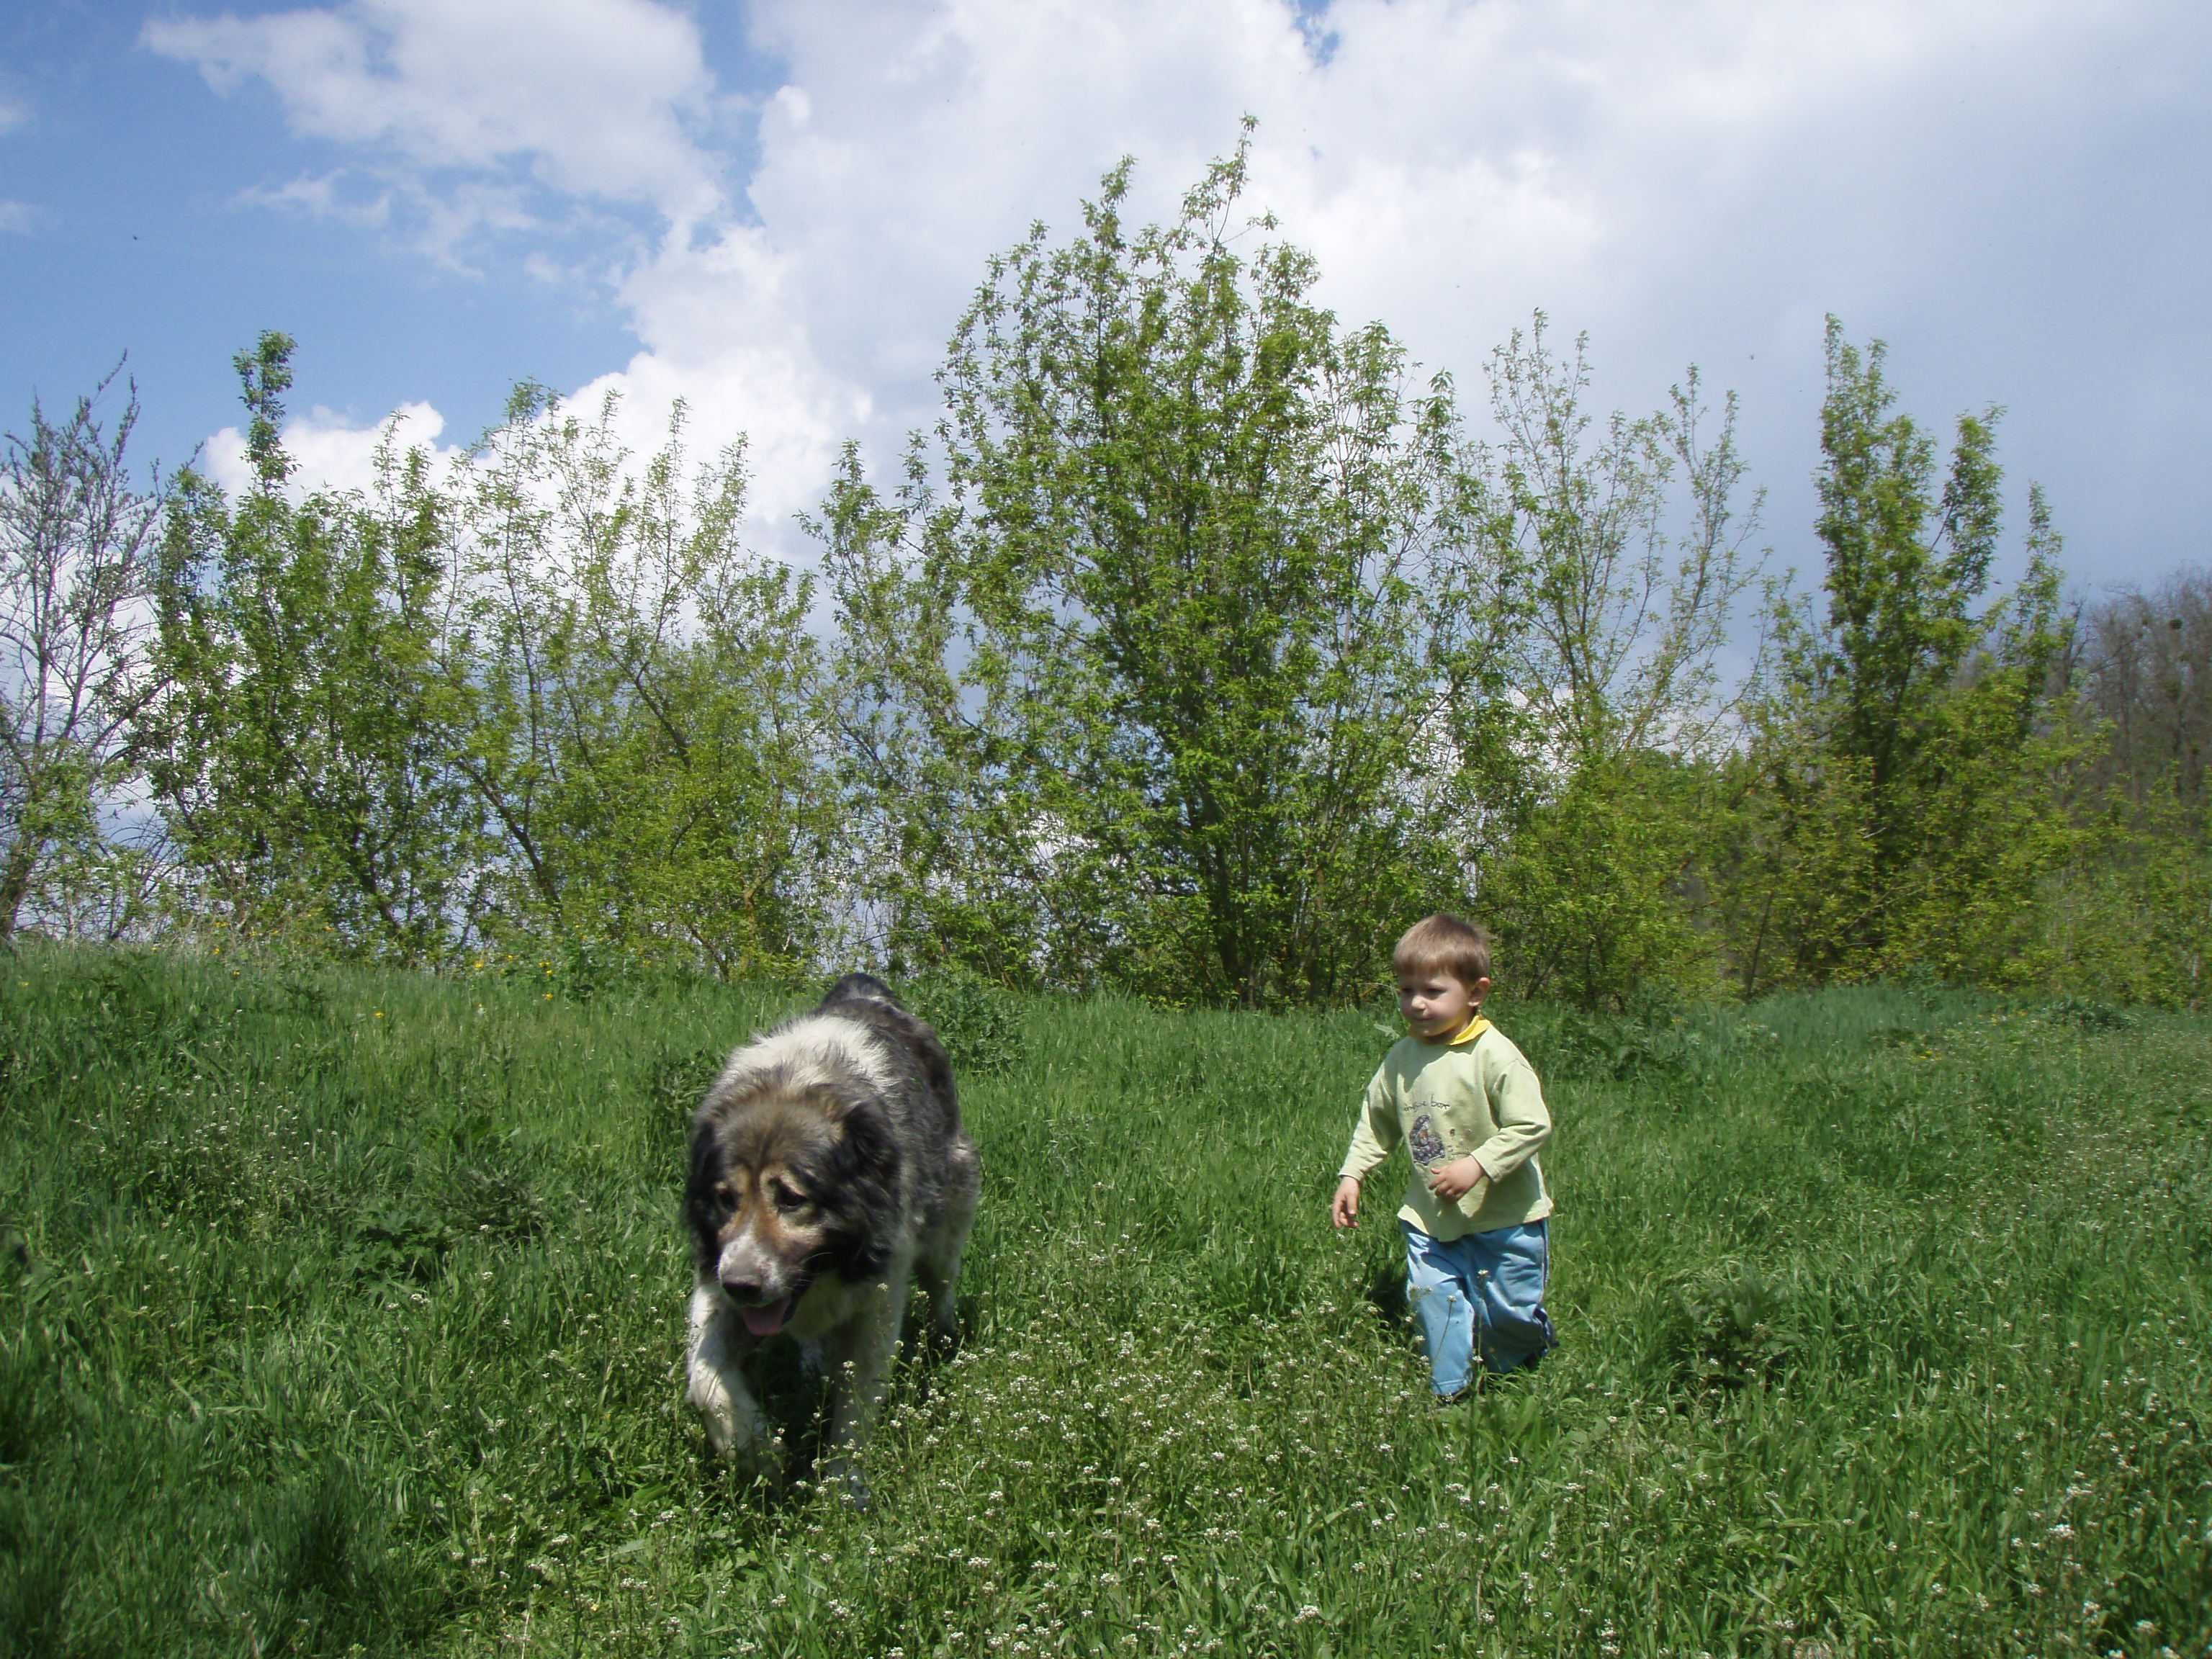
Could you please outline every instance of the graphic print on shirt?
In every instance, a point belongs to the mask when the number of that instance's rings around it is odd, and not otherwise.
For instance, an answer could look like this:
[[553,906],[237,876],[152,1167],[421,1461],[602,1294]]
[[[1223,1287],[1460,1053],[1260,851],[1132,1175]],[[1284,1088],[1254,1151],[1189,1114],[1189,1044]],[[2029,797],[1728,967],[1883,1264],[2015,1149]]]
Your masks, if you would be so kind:
[[1447,1148],[1431,1116],[1425,1112],[1414,1119],[1407,1133],[1408,1149],[1414,1161],[1424,1168],[1432,1168],[1444,1161],[1447,1155]]

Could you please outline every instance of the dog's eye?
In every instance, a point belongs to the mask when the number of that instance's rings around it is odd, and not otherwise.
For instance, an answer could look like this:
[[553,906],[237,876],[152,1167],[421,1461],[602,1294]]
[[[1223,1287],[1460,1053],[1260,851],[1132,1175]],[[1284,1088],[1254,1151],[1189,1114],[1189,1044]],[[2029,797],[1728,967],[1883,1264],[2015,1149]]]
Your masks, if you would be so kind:
[[807,1202],[805,1195],[782,1181],[772,1181],[768,1183],[771,1200],[779,1210],[788,1212],[805,1207]]
[[713,1196],[716,1201],[726,1207],[735,1204],[737,1194],[733,1185],[726,1180],[716,1184],[712,1190]]

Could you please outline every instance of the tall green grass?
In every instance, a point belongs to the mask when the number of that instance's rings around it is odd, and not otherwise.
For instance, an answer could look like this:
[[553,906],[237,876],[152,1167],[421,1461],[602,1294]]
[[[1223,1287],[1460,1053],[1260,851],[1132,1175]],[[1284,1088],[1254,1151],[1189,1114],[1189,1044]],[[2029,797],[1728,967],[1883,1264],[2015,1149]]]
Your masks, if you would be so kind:
[[1565,1343],[1538,1371],[1437,1409],[1401,1318],[1389,1172],[1356,1234],[1334,1236],[1324,1210],[1358,1091],[1387,1042],[1374,1016],[1170,1015],[1123,1003],[1007,1002],[957,981],[915,988],[953,1036],[987,1187],[962,1291],[967,1342],[950,1364],[907,1371],[867,1459],[873,1507],[744,1487],[710,1460],[678,1397],[687,1257],[677,1220],[684,1119],[722,1052],[806,996],[596,981],[534,965],[445,981],[319,968],[26,951],[0,967],[0,1651],[28,1654],[2206,1654],[2212,1636],[2212,1400],[2206,1376],[2212,1024],[1883,988],[1601,1023],[1502,1003],[1493,1012],[1543,1073],[1556,1117],[1553,1310]]

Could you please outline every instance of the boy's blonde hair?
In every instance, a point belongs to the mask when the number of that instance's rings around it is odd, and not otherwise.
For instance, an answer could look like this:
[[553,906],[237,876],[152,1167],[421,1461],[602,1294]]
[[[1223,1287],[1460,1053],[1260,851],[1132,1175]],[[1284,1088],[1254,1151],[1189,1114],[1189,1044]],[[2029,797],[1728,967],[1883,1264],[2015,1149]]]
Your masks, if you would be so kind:
[[1391,963],[1396,975],[1439,971],[1447,973],[1469,988],[1491,976],[1491,942],[1486,931],[1453,915],[1437,913],[1423,918],[1407,931],[1395,945]]

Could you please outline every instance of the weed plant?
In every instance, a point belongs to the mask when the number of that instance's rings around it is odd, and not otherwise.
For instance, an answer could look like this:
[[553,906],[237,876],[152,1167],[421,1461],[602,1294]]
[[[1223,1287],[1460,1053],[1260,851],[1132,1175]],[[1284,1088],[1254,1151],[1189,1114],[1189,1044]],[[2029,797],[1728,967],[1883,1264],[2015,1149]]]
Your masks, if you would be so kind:
[[1324,1212],[1358,1091],[1388,1040],[1379,1016],[1174,1015],[1120,1002],[967,1004],[966,1109],[986,1162],[985,1197],[962,1291],[965,1346],[934,1370],[905,1369],[867,1462],[872,1507],[740,1485],[678,1403],[687,1255],[677,1218],[686,1115],[726,1048],[806,1000],[791,992],[592,981],[587,997],[551,963],[453,981],[269,963],[28,951],[0,968],[0,1651],[31,1655],[2191,1655],[2212,1639],[2212,1449],[2204,1365],[2212,1237],[2212,1027],[2202,1019],[1877,988],[1595,1023],[1538,1006],[1493,1010],[1543,1073],[1556,1116],[1553,1309],[1565,1342],[1539,1370],[1436,1408],[1401,1316],[1392,1170],[1376,1177],[1361,1229],[1334,1236]]

